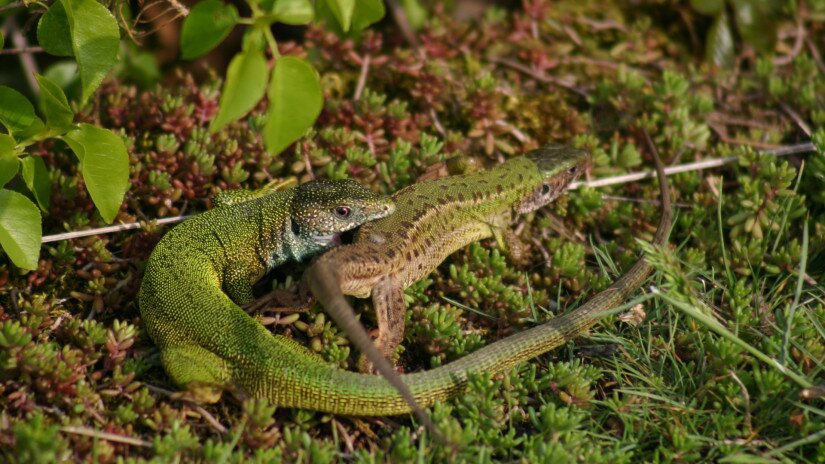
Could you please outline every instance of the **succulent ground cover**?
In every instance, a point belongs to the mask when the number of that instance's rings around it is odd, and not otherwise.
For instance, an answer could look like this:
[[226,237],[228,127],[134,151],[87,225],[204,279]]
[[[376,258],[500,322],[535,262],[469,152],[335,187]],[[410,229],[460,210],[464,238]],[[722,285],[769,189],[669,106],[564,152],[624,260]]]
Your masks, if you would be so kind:
[[[617,462],[825,462],[825,275],[825,66],[822,55],[825,9],[821,3],[789,5],[777,13],[779,41],[768,55],[754,52],[746,42],[737,43],[735,67],[726,71],[704,64],[703,39],[713,21],[674,1],[626,3],[538,0],[511,9],[490,8],[476,18],[456,20],[448,8],[434,7],[412,45],[389,22],[369,29],[359,41],[342,40],[331,31],[310,26],[291,42],[280,39],[282,53],[308,58],[320,71],[326,104],[313,130],[278,156],[266,152],[261,141],[265,102],[251,115],[212,134],[206,129],[217,111],[220,83],[213,77],[177,72],[162,86],[141,90],[124,77],[108,80],[83,117],[119,133],[129,146],[131,187],[117,217],[122,222],[147,221],[143,230],[45,244],[37,270],[25,273],[0,258],[0,457],[21,462],[75,461],[334,462],[426,461]],[[474,376],[464,395],[429,410],[445,436],[462,445],[455,450],[433,443],[409,417],[350,418],[305,411],[277,410],[265,401],[235,402],[229,397],[214,405],[200,406],[174,399],[155,347],[142,329],[136,299],[144,263],[166,226],[153,225],[152,220],[207,209],[210,196],[226,188],[257,188],[272,179],[353,178],[387,193],[423,178],[477,169],[550,141],[569,142],[593,151],[590,179],[647,169],[653,164],[643,142],[642,129],[649,130],[667,164],[735,155],[739,161],[722,168],[679,174],[670,178],[677,214],[668,249],[655,249],[640,243],[651,238],[659,215],[655,180],[577,190],[518,223],[518,235],[531,247],[529,265],[514,265],[487,240],[454,254],[437,272],[408,290],[407,336],[397,360],[406,372],[432,368],[573,308],[607,285],[643,252],[659,271],[649,282],[660,294],[605,320],[587,334],[502,376]],[[44,219],[44,234],[103,225],[63,145],[51,140],[38,146],[53,183],[50,213]],[[316,308],[303,315],[257,314],[273,331],[294,337],[340,367],[353,368],[354,358],[344,335]],[[820,152],[783,158],[756,154],[759,150],[814,140]],[[272,286],[286,285],[300,275],[300,265],[277,271]],[[356,302],[365,324],[373,324],[367,302]]]

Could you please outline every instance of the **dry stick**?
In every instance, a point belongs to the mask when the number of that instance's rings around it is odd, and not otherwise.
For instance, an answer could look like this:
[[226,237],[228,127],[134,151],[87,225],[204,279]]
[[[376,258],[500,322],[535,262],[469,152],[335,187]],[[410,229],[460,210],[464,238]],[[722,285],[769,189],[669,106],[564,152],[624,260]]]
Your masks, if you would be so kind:
[[[591,181],[579,182],[572,182],[568,188],[570,190],[576,189],[583,186],[590,187],[599,187],[630,182],[655,177],[656,173],[651,171],[633,173]],[[731,156],[722,158],[705,160],[696,162],[667,167],[664,173],[669,176],[674,174],[718,167],[738,161],[738,156]],[[758,152],[763,155],[783,156],[816,151],[816,147],[811,143],[806,143],[768,150]]]
[[[19,54],[19,59],[24,70],[27,81],[32,92],[35,96],[39,96],[40,92],[40,87],[34,75],[40,72],[31,52],[24,51]],[[16,49],[25,50],[30,48],[26,38],[19,28],[12,15],[6,21],[6,27],[10,34],[13,44]]]
[[[113,233],[142,228],[142,223],[127,223],[107,227],[49,235],[42,237],[42,243],[46,243],[79,238],[95,235]],[[571,183],[567,190],[573,190],[582,187],[589,187],[593,188],[630,182],[655,177],[655,171],[644,171],[590,181],[581,181]],[[718,167],[736,162],[738,157],[733,156],[724,158],[712,159],[672,166],[665,168],[665,173],[669,176],[674,174]],[[816,151],[816,147],[811,143],[804,143],[758,152],[763,155],[782,156]],[[191,217],[191,215],[163,218],[154,222],[158,225],[169,224],[180,222]]]
[[152,447],[152,443],[147,441],[136,438],[101,431],[91,428],[79,426],[61,426],[60,431],[64,433],[87,436],[93,438],[102,439],[113,442],[120,443],[142,447]]

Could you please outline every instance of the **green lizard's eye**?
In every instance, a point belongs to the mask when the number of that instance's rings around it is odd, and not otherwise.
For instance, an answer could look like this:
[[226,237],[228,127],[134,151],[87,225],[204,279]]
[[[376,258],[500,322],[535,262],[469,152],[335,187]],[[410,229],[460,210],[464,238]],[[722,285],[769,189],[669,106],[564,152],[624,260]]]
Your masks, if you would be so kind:
[[542,195],[547,195],[550,191],[551,188],[549,184],[544,184],[543,186],[542,184],[542,189],[541,191]]
[[570,174],[575,174],[577,171],[577,166],[574,166],[570,168],[569,167],[568,172]]
[[343,206],[339,206],[333,209],[333,213],[340,218],[345,218],[349,217],[351,213],[351,209],[349,207]]

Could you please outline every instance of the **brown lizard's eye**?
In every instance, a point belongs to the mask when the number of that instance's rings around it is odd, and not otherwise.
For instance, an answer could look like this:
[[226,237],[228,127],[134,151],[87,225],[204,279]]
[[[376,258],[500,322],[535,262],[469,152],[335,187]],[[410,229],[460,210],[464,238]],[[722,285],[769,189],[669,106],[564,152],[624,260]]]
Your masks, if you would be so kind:
[[542,195],[547,195],[550,191],[551,188],[549,184],[544,184],[543,186],[542,184],[542,189],[541,191]]
[[568,171],[569,174],[575,174],[577,171],[577,166],[572,166]]
[[333,211],[335,215],[341,218],[345,218],[349,217],[351,213],[351,209],[349,207],[343,206],[339,206],[333,209]]

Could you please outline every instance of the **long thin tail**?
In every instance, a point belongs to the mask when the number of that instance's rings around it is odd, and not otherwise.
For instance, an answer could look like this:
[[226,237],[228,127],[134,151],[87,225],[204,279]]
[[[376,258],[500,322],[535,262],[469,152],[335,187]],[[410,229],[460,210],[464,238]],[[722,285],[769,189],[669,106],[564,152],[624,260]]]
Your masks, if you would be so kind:
[[345,298],[341,290],[336,272],[320,262],[318,262],[307,270],[305,280],[313,294],[323,305],[327,313],[332,317],[335,322],[348,336],[357,349],[371,360],[377,370],[400,394],[425,427],[440,441],[445,442],[426,412],[419,405],[414,396],[402,379],[396,372],[393,366],[376,347],[372,340],[358,320],[352,308]]
[[[386,380],[374,376],[333,369],[323,374],[330,384],[347,390],[340,400],[316,408],[334,412],[356,415],[385,415],[402,414],[413,411],[427,427],[434,431],[434,426],[419,405],[430,406],[434,401],[447,399],[458,393],[466,384],[469,373],[477,372],[501,373],[518,364],[556,348],[590,328],[612,309],[618,306],[646,280],[653,268],[641,258],[635,265],[609,287],[578,308],[546,323],[495,342],[463,358],[429,371],[398,376],[391,365],[375,347],[372,341],[358,321],[340,289],[335,271],[318,262],[309,269],[305,279],[313,293],[324,306],[334,320],[350,337],[355,346],[369,357]],[[653,243],[660,246],[666,243],[672,220],[672,209],[668,183],[662,163],[649,135],[644,132],[655,161],[660,186],[662,214]],[[350,385],[358,390],[349,392]]]

